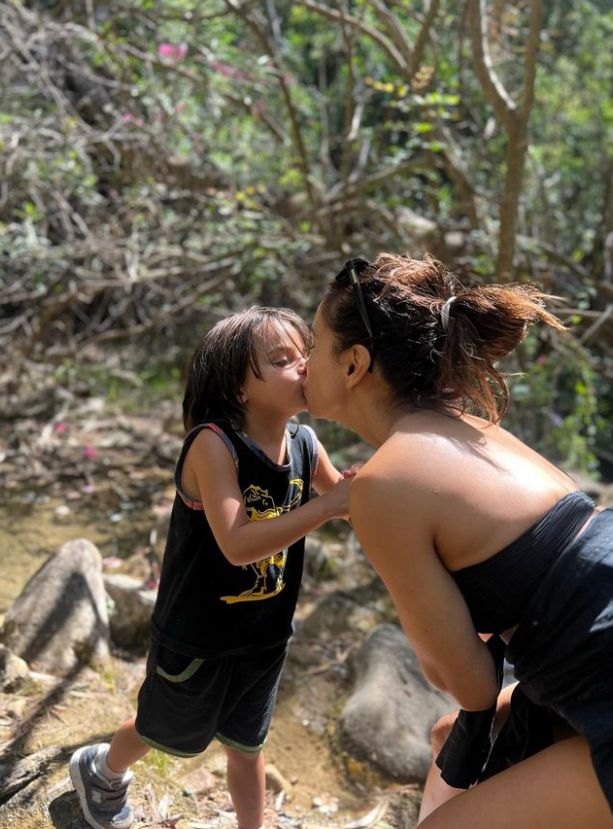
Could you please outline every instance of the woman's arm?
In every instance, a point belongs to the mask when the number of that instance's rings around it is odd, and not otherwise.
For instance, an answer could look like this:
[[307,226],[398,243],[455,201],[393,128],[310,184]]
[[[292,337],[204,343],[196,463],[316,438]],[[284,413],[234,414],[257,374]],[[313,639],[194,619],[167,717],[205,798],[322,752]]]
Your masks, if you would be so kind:
[[347,516],[350,480],[341,480],[325,494],[287,513],[270,520],[249,522],[243,499],[238,485],[235,465],[230,453],[220,437],[210,430],[203,430],[196,436],[185,458],[184,471],[193,474],[208,521],[217,543],[228,560],[235,565],[248,564],[275,554],[332,518]]
[[359,540],[367,556],[385,583],[398,613],[400,622],[416,653],[425,676],[434,685],[452,695],[465,710],[483,710],[493,705],[498,694],[494,663],[485,644],[476,633],[468,608],[454,581],[439,559],[433,544],[433,521],[431,517],[436,508],[437,493],[418,492],[404,476],[387,474],[384,466],[380,463],[374,471],[367,467],[354,479],[350,496],[350,517]]

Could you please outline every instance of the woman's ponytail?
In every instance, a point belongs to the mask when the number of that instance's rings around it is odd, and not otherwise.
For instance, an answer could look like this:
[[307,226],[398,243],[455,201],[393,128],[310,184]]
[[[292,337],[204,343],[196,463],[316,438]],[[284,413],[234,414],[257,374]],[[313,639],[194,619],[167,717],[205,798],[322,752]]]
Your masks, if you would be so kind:
[[524,284],[477,286],[458,292],[448,312],[449,318],[441,351],[441,367],[439,390],[445,397],[451,391],[467,403],[493,421],[499,420],[508,409],[509,393],[504,376],[494,365],[496,361],[512,353],[523,339],[530,325],[539,321],[558,330],[564,330],[562,323],[545,309],[544,302],[548,297],[533,285]]

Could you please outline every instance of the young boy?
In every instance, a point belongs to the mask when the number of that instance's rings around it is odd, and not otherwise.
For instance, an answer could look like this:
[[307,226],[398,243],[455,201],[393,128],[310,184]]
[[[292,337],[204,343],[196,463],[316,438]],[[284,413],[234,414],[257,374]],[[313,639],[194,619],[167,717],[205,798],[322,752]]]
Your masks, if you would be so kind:
[[[215,736],[227,749],[227,780],[240,829],[259,829],[264,820],[264,747],[286,654],[302,572],[305,534],[332,518],[347,516],[349,484],[332,465],[311,429],[287,421],[306,407],[302,388],[311,334],[302,320],[290,311],[255,307],[221,321],[204,337],[192,358],[183,404],[184,423],[187,433],[175,472],[176,492],[152,625],[152,640],[145,681],[140,689],[136,717],[120,725],[110,744],[88,745],[74,752],[69,769],[87,822],[95,829],[128,829],[134,818],[126,795],[132,775],[128,768],[152,747],[186,758],[202,752]],[[322,496],[308,501],[312,487]]]

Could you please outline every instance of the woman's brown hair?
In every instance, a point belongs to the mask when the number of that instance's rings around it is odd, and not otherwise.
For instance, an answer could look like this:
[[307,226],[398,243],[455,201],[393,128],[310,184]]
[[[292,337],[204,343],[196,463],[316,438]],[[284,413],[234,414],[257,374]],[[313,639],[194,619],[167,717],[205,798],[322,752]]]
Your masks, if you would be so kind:
[[243,424],[245,409],[241,393],[248,369],[252,370],[257,377],[261,376],[257,352],[259,344],[278,326],[295,332],[300,349],[308,352],[311,339],[310,329],[300,317],[289,309],[256,306],[230,316],[219,322],[203,336],[190,361],[183,403],[183,423],[187,432],[202,422],[231,422],[240,428]]
[[[373,263],[352,259],[328,288],[322,303],[323,316],[335,335],[339,353],[359,342],[369,349],[372,364],[378,367],[397,400],[417,407],[480,413],[492,422],[499,421],[508,408],[509,392],[505,379],[495,366],[496,361],[512,352],[524,337],[530,324],[539,321],[559,330],[565,329],[562,323],[543,306],[548,296],[531,284],[491,284],[464,288],[455,275],[440,262],[428,255],[421,261],[404,256],[381,253]],[[360,264],[357,271],[352,262]]]

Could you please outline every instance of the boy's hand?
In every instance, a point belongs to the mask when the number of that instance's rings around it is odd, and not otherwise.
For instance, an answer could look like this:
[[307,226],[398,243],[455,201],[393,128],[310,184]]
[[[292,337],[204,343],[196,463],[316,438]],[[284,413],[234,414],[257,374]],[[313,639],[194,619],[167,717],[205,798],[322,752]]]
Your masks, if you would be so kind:
[[350,478],[355,476],[360,470],[364,466],[364,462],[355,462],[348,468],[342,471],[343,478]]
[[343,472],[343,477],[339,478],[338,482],[321,497],[327,499],[330,510],[330,518],[341,518],[349,521],[349,491],[354,474],[346,475]]

